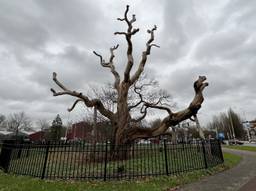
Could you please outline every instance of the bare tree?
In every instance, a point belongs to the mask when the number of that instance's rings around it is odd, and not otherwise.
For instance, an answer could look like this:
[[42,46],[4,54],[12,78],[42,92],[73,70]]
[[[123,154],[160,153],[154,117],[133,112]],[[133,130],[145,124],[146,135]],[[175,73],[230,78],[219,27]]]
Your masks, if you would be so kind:
[[44,131],[49,129],[50,127],[50,126],[49,122],[45,119],[39,119],[37,122],[37,124],[41,131]]
[[[161,100],[161,104],[173,108],[177,105],[172,101],[172,99],[171,95],[167,93],[168,92],[164,90],[159,88],[159,84],[157,80],[150,78],[144,73],[142,73],[142,74],[138,80],[129,88],[127,99],[128,107],[131,108],[130,113],[132,117],[133,118],[140,115],[142,110],[143,110],[143,102],[141,102],[141,99],[145,100],[149,103],[155,103],[159,100]],[[90,87],[91,91],[91,95],[88,96],[91,97],[95,97],[99,98],[105,107],[113,112],[116,112],[117,105],[118,95],[115,89],[112,85],[113,84],[108,84],[102,87]],[[103,115],[97,115],[97,120],[102,121],[108,120],[106,117],[105,119]],[[93,117],[89,117],[90,120]],[[92,116],[92,112],[90,115]]]
[[213,117],[212,121],[207,125],[209,129],[212,129],[216,131],[217,135],[219,134],[217,133],[224,133],[225,137],[229,138],[227,139],[232,139],[237,138],[242,139],[244,138],[246,134],[244,129],[243,129],[241,117],[235,112],[230,108],[227,113],[221,113],[218,115]]
[[0,124],[5,121],[6,117],[4,115],[0,114]]
[[30,124],[32,123],[30,119],[25,113],[26,112],[18,112],[20,113],[16,113],[9,115],[7,122],[8,124],[8,129],[15,132],[16,139],[18,136],[18,134],[21,129],[28,130],[30,130],[32,125]]
[[49,122],[45,119],[40,119],[36,122],[41,131],[40,135],[40,139],[41,141],[46,139],[47,138],[48,138],[47,134],[48,135],[50,130],[50,126]]
[[6,119],[5,115],[0,114],[0,128],[7,128]]
[[[163,134],[170,126],[174,126],[182,121],[190,118],[196,115],[201,106],[202,102],[204,101],[203,92],[204,89],[208,84],[205,76],[200,76],[194,83],[195,96],[187,108],[177,112],[173,112],[170,107],[161,104],[162,100],[160,99],[153,103],[150,103],[142,97],[139,87],[135,90],[139,97],[138,103],[129,106],[128,101],[128,92],[137,82],[144,70],[148,57],[150,54],[152,47],[160,47],[153,43],[154,39],[154,34],[157,29],[156,25],[152,29],[146,30],[149,34],[149,38],[146,44],[145,50],[142,52],[142,56],[134,73],[132,71],[135,62],[133,56],[133,47],[132,38],[139,30],[138,28],[134,28],[133,25],[136,20],[136,16],[132,15],[131,19],[128,18],[129,6],[127,6],[123,18],[118,18],[118,20],[127,24],[127,31],[123,32],[116,32],[113,34],[117,35],[124,36],[127,43],[127,50],[126,54],[127,58],[127,62],[125,68],[122,80],[120,74],[116,71],[114,61],[115,56],[114,52],[118,49],[119,45],[114,46],[110,48],[110,57],[108,61],[105,61],[101,55],[94,51],[94,53],[99,59],[102,67],[109,68],[114,77],[114,87],[117,94],[116,107],[115,111],[112,111],[105,107],[101,100],[97,98],[92,99],[80,92],[71,90],[61,83],[57,78],[57,74],[53,72],[53,80],[61,89],[61,91],[56,91],[52,88],[51,90],[54,96],[69,95],[75,97],[76,99],[69,111],[72,111],[78,102],[83,102],[86,107],[94,107],[105,117],[109,119],[114,129],[113,142],[115,144],[128,144],[139,138],[144,138],[157,136]],[[143,120],[146,116],[149,109],[154,109],[166,111],[167,115],[161,121],[157,127],[147,128],[141,128],[136,122]],[[142,107],[141,112],[141,116],[134,118],[131,114],[132,109],[140,103]]]

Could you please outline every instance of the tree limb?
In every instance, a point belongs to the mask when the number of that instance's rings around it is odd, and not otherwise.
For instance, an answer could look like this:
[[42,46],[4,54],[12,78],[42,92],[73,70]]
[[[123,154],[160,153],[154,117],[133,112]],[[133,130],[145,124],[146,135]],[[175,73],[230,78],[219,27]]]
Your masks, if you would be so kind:
[[113,117],[113,113],[109,110],[107,110],[99,99],[93,99],[91,100],[86,96],[81,93],[74,91],[72,91],[65,87],[62,83],[58,81],[57,76],[57,75],[54,71],[53,76],[53,81],[64,91],[58,92],[56,92],[52,87],[51,89],[53,96],[68,95],[75,97],[79,99],[79,101],[77,99],[71,108],[71,112],[72,111],[78,102],[81,101],[83,101],[87,107],[96,107],[99,112],[104,116],[110,119],[114,118]]
[[147,108],[151,108],[163,110],[167,111],[169,115],[172,115],[172,110],[171,112],[170,108],[163,106],[151,104],[149,103],[145,103],[145,105]]
[[132,24],[136,21],[136,17],[134,13],[132,16],[132,19],[130,20],[128,19],[129,5],[127,5],[126,8],[126,10],[124,14],[124,18],[118,18],[117,20],[121,21],[125,21],[127,23],[128,29],[127,27],[127,32],[116,32],[113,34],[118,35],[125,35],[127,43],[127,59],[128,59],[124,73],[124,82],[129,82],[130,80],[130,73],[134,63],[132,51],[133,51],[133,47],[131,37],[139,31],[139,29],[137,28],[133,29],[133,25]]
[[78,102],[80,102],[84,100],[82,99],[77,99],[73,104],[71,108],[68,108],[69,113],[70,112],[74,109]]
[[180,123],[180,122],[190,118],[196,115],[198,111],[201,107],[201,105],[204,101],[203,92],[204,88],[209,85],[207,84],[209,83],[203,81],[207,80],[205,76],[199,76],[198,80],[194,82],[194,87],[195,95],[192,101],[187,108],[178,112],[172,113],[171,113],[163,119],[158,127],[150,128],[143,128],[139,127],[131,128],[127,135],[128,136],[133,140],[138,138],[142,138],[158,136],[166,131],[170,126],[174,126]]
[[142,94],[137,90],[141,90],[142,89],[142,85],[141,87],[136,87],[136,84],[134,87],[134,92],[139,96],[140,100],[139,102],[138,102],[134,105],[128,107],[128,109],[129,111],[134,108],[135,108],[143,102],[143,98]]
[[154,40],[154,31],[157,30],[157,26],[155,24],[154,26],[151,30],[147,30],[147,31],[150,35],[150,37],[146,44],[146,50],[142,53],[142,57],[138,68],[134,75],[132,76],[131,80],[131,84],[135,83],[138,79],[143,71],[144,71],[144,67],[146,63],[148,55],[150,55],[151,49],[153,47],[159,47],[159,46],[155,44],[151,44]]
[[100,58],[100,62],[103,67],[107,67],[110,68],[111,71],[115,79],[114,86],[114,87],[118,90],[120,82],[120,76],[118,72],[116,71],[113,61],[115,56],[114,54],[114,50],[116,50],[119,46],[119,44],[117,44],[117,45],[110,48],[110,50],[111,56],[110,54],[109,62],[106,63],[104,59],[103,59],[101,55],[94,51],[93,52],[94,54]]

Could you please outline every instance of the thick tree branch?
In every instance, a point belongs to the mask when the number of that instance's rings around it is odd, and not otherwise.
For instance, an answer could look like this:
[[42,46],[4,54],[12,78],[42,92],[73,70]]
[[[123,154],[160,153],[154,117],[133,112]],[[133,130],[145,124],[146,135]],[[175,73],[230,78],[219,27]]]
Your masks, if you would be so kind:
[[189,119],[197,114],[198,111],[201,107],[202,102],[203,103],[204,99],[203,95],[203,91],[206,86],[208,86],[208,82],[203,82],[207,79],[206,78],[205,76],[199,76],[198,80],[194,82],[194,87],[195,95],[192,101],[187,108],[181,111],[173,113],[171,113],[163,119],[158,127],[150,128],[143,128],[137,127],[133,128],[128,132],[128,136],[133,140],[138,138],[142,138],[158,136],[166,131],[169,127],[174,126],[187,119]]
[[118,43],[117,45],[110,48],[110,52],[111,54],[109,60],[110,61],[106,63],[104,59],[103,59],[101,55],[94,51],[93,52],[94,54],[100,58],[100,62],[103,67],[107,67],[110,68],[111,71],[115,79],[114,86],[117,90],[118,90],[120,82],[120,76],[118,72],[116,71],[113,61],[115,56],[114,54],[114,50],[115,50],[119,47]]
[[110,119],[114,118],[113,117],[113,113],[109,110],[107,110],[99,99],[93,99],[91,100],[86,96],[81,93],[74,91],[72,91],[65,87],[62,83],[58,81],[57,76],[57,75],[54,71],[53,76],[53,81],[64,91],[58,92],[56,92],[52,87],[51,89],[53,96],[68,95],[78,98],[73,105],[70,110],[71,111],[73,110],[76,105],[79,101],[83,101],[86,106],[89,107],[96,107],[99,112],[104,116]]
[[78,102],[83,102],[83,99],[77,99],[73,104],[71,108],[68,108],[69,113],[70,112],[74,109]]
[[172,110],[171,112],[170,108],[163,106],[153,104],[147,103],[145,103],[145,106],[148,108],[152,108],[156,109],[163,110],[167,111],[169,115],[172,115]]
[[153,47],[159,47],[159,46],[155,44],[151,44],[154,40],[154,31],[157,30],[156,24],[152,29],[147,31],[150,35],[150,37],[146,44],[146,50],[142,53],[142,57],[138,68],[134,75],[132,76],[131,80],[131,84],[135,83],[138,79],[143,71],[144,71],[144,67],[146,63],[148,55],[150,55],[151,49]]
[[132,36],[138,32],[140,30],[137,28],[133,29],[133,25],[132,24],[136,21],[136,17],[133,13],[131,21],[128,19],[129,5],[127,5],[126,8],[126,10],[124,14],[124,18],[118,18],[117,20],[121,21],[125,21],[127,23],[128,29],[127,27],[127,32],[116,32],[113,34],[118,35],[125,35],[127,43],[127,61],[128,59],[124,73],[124,82],[129,82],[130,80],[130,73],[134,63],[133,56],[133,50],[132,39],[131,41]]

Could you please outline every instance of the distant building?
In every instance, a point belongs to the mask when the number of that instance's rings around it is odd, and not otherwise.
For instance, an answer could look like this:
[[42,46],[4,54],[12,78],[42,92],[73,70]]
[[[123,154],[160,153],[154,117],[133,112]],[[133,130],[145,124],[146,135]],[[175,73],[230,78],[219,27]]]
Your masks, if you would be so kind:
[[243,124],[245,128],[247,131],[247,133],[249,141],[251,141],[256,142],[256,120],[251,120],[253,121],[247,121],[243,122]]
[[97,123],[96,132],[93,132],[93,125],[87,122],[81,121],[83,122],[80,122],[73,124],[71,128],[67,130],[67,132],[66,136],[67,140],[84,140],[89,142],[95,140],[98,142],[103,142],[101,141],[109,140],[112,133],[112,129],[109,123],[105,122],[101,122]]
[[29,137],[30,141],[34,141],[35,142],[40,141],[44,141],[46,136],[46,132],[44,131],[40,131],[42,130],[35,132],[30,134]]
[[10,137],[15,133],[5,130],[0,130],[0,140],[3,140],[10,139]]
[[67,140],[91,140],[92,136],[92,132],[93,126],[86,122],[79,122],[74,124],[73,124],[71,128],[69,130],[68,128],[67,135]]
[[252,141],[256,142],[256,120],[253,120],[248,123],[250,123],[249,136],[250,136],[249,140]]
[[[2,130],[0,130],[0,140],[15,139],[17,138],[16,136],[16,132],[12,131]],[[18,132],[18,139],[29,139],[29,135],[33,134],[34,132],[35,131],[31,131],[19,130]]]

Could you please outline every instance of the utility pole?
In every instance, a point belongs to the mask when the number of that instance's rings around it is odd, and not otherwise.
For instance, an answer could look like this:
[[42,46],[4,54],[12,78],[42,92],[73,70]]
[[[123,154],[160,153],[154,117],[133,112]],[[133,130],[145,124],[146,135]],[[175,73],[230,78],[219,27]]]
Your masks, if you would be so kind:
[[92,134],[94,141],[92,141],[96,143],[96,139],[97,133],[96,133],[97,119],[97,110],[95,106],[94,109],[94,114],[93,118],[94,120]]
[[231,130],[233,135],[233,139],[237,138],[235,136],[235,135],[233,122],[231,113],[230,111],[229,116],[231,126]]
[[196,125],[198,129],[200,138],[203,139],[205,139],[205,137],[201,127],[199,121],[196,114],[195,116],[194,114],[194,119],[196,123]]

